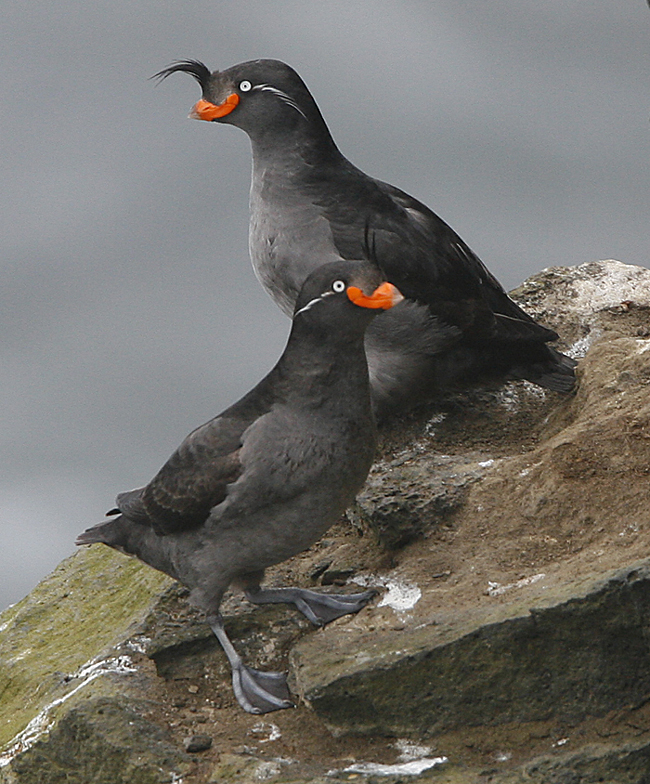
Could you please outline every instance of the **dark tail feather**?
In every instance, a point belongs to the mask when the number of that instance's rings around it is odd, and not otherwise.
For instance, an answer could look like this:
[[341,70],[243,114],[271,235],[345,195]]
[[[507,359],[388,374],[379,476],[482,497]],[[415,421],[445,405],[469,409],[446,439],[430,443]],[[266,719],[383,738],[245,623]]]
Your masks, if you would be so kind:
[[122,522],[125,518],[121,515],[112,520],[98,524],[86,530],[78,536],[75,542],[76,545],[83,545],[95,543],[103,543],[113,547],[119,547],[123,545],[125,538]]
[[548,354],[543,361],[530,363],[529,365],[516,369],[521,377],[535,384],[553,391],[564,393],[569,393],[574,389],[576,381],[575,374],[576,360],[563,354],[550,346],[543,346]]
[[150,526],[135,523],[122,514],[112,520],[98,524],[88,529],[79,535],[76,540],[76,545],[84,545],[96,543],[103,543],[127,555],[134,556],[150,566],[169,575],[174,579],[181,580],[170,558],[166,546],[167,538],[158,536]]

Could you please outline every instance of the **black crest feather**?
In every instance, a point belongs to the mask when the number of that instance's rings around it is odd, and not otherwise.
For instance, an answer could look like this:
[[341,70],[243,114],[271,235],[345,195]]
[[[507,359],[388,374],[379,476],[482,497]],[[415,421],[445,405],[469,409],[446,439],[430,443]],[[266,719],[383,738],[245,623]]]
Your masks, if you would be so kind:
[[206,65],[198,60],[189,59],[187,60],[176,61],[152,76],[152,79],[164,80],[172,74],[178,72],[188,73],[194,77],[204,91],[206,90],[211,78],[211,73]]

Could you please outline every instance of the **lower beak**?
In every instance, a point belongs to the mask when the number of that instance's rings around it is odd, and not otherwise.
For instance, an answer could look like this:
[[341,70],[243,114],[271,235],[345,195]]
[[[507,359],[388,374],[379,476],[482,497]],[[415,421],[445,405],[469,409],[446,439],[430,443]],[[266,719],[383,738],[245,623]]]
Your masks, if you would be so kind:
[[194,106],[189,115],[190,118],[208,121],[212,121],[227,115],[234,110],[239,103],[240,99],[238,93],[231,93],[221,104],[216,105],[204,99],[200,99]]
[[400,291],[392,284],[388,282],[384,282],[369,296],[364,294],[362,290],[354,286],[349,286],[347,289],[348,298],[355,304],[361,307],[376,309],[390,309],[404,299]]

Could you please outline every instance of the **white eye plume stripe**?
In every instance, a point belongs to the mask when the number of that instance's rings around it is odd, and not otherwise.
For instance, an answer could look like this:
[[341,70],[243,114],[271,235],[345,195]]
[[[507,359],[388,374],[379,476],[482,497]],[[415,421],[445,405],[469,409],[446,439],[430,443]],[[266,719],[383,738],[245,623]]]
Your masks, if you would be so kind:
[[334,294],[335,292],[331,291],[327,291],[318,297],[313,299],[295,313],[293,318],[297,317],[301,313],[308,311],[310,309],[316,304],[321,301],[326,297]]
[[261,84],[254,87],[255,90],[268,91],[276,95],[287,104],[297,111],[307,120],[307,117],[294,100],[288,95],[279,89],[267,84]]

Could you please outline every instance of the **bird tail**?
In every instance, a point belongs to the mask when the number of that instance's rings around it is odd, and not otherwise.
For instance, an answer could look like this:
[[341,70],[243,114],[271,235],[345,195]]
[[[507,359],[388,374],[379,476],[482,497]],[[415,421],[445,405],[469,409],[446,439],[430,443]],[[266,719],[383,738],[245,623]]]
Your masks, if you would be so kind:
[[543,350],[543,356],[536,361],[528,362],[524,366],[515,367],[514,371],[516,375],[537,385],[556,392],[569,393],[574,389],[576,381],[575,374],[576,360],[547,345],[543,345],[539,347]]
[[85,545],[97,543],[102,543],[129,556],[134,556],[156,569],[165,573],[175,579],[181,580],[170,557],[166,542],[169,537],[158,536],[150,526],[135,522],[120,513],[117,517],[89,528],[78,536],[76,540],[76,545]]
[[128,534],[127,527],[128,523],[122,515],[108,521],[100,523],[87,529],[76,538],[75,545],[83,545],[97,543],[102,543],[117,549],[122,549],[126,543],[128,538]]

